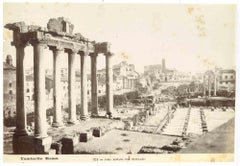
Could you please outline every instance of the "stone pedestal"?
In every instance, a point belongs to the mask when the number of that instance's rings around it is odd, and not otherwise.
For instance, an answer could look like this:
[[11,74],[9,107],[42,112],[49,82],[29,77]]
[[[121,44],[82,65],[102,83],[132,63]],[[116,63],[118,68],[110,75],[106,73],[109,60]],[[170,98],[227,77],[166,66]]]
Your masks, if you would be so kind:
[[74,144],[75,146],[78,142],[78,141],[77,137],[63,137],[61,143],[62,141],[62,154],[74,154]]
[[35,154],[47,154],[49,152],[52,142],[52,137],[45,137],[43,138],[36,138],[34,139],[35,147]]
[[79,142],[87,142],[88,140],[87,133],[79,133]]
[[13,136],[13,146],[14,154],[45,154],[49,153],[50,148],[52,141],[52,137],[38,138],[33,137],[35,136]]
[[92,135],[95,137],[101,137],[102,133],[102,132],[100,128],[94,128],[93,131]]
[[21,136],[13,135],[13,143],[12,141],[13,147],[13,153],[16,154],[35,154],[34,141],[34,137],[32,136]]

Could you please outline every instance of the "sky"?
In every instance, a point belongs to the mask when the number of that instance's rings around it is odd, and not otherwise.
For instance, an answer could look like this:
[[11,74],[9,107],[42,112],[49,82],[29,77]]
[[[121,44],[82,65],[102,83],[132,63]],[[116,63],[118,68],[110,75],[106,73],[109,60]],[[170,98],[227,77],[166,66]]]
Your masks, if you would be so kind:
[[[3,7],[3,24],[23,21],[27,24],[38,25],[46,28],[49,19],[63,16],[68,18],[74,26],[74,33],[79,33],[88,38],[99,42],[106,41],[111,43],[111,49],[114,54],[114,64],[124,61],[133,64],[138,72],[143,72],[144,66],[154,64],[161,64],[162,58],[165,58],[167,67],[183,71],[199,72],[216,67],[229,68],[235,68],[236,50],[236,5],[209,5],[157,4],[91,4],[67,3],[5,3]],[[11,54],[15,60],[15,47],[11,46],[12,36],[11,31],[4,29],[4,61],[7,54]],[[28,46],[26,50],[26,66],[31,68],[33,61],[32,47]],[[52,52],[45,50],[45,56],[47,57],[46,68],[52,68]],[[104,56],[100,55],[98,59],[98,69],[105,67],[105,61]],[[67,67],[67,57],[65,53],[61,57],[62,67]],[[76,64],[79,69],[80,60],[78,56]],[[88,58],[88,68],[90,68],[90,58]]]

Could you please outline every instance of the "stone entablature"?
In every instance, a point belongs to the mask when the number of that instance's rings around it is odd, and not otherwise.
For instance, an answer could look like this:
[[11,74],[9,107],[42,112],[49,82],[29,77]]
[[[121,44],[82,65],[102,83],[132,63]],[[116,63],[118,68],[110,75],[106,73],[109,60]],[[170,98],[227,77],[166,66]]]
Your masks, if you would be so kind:
[[[77,33],[73,34],[73,24],[72,24],[66,19],[62,17],[57,18],[59,19],[50,19],[48,23],[48,28],[32,25],[26,25],[25,22],[21,22],[6,24],[5,27],[6,28],[13,31],[14,32],[12,45],[17,46],[15,45],[24,44],[29,44],[27,43],[33,44],[37,42],[47,44],[45,45],[56,47],[61,47],[65,49],[76,50],[78,51],[78,53],[82,51],[83,52],[94,53],[92,52],[99,53],[108,54],[109,51],[110,53],[110,44],[107,42],[97,43],[94,41],[90,41],[90,40],[79,33]],[[70,26],[67,28],[63,26],[65,26]],[[70,29],[67,31],[63,29],[65,29]]]

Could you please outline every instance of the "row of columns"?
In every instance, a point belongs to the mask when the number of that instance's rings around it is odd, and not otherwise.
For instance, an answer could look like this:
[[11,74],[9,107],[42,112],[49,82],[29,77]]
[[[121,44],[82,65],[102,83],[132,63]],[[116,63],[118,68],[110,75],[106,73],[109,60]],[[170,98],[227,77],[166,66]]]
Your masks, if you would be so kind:
[[[46,118],[45,97],[45,83],[44,50],[47,46],[47,44],[43,42],[32,42],[34,53],[34,78],[35,114],[35,127],[34,131],[35,137],[43,138],[47,136]],[[16,89],[17,101],[16,105],[17,107],[16,116],[16,126],[15,135],[20,136],[27,135],[26,126],[26,120],[25,99],[24,90],[25,86],[24,59],[25,52],[24,51],[26,45],[22,44],[15,45],[16,49],[16,67],[17,71],[16,76],[17,82]],[[61,102],[60,94],[61,90],[60,83],[61,85],[60,62],[60,55],[64,50],[64,48],[61,48],[49,46],[49,47],[53,52],[53,91],[54,91],[53,95],[54,111],[53,126],[57,127],[62,125]],[[74,123],[77,121],[76,114],[76,107],[75,84],[75,64],[76,54],[79,52],[76,50],[67,50],[68,56],[68,74],[69,78],[68,82],[69,92],[69,122]],[[88,57],[88,52],[80,52],[81,60],[81,106],[80,119],[84,120],[88,119],[87,83],[86,62],[87,55]],[[91,61],[91,71],[92,105],[92,116],[98,116],[98,107],[97,84],[97,53],[90,53]],[[106,80],[107,114],[111,115],[111,112],[113,108],[113,89],[112,85],[113,79],[113,75],[111,61],[112,53],[105,54],[106,60]]]
[[[207,85],[207,89],[206,90],[205,84],[206,86],[206,79],[204,76],[203,86],[204,90],[203,88],[203,95],[206,96],[207,94],[206,95],[206,91],[208,88],[208,97],[212,97],[211,96],[212,85],[210,84],[212,84],[210,78],[209,77],[211,76],[208,75]],[[216,95],[217,89],[217,77],[218,76],[214,75],[214,86],[213,84],[214,88],[214,94],[212,95],[216,96],[217,94]]]

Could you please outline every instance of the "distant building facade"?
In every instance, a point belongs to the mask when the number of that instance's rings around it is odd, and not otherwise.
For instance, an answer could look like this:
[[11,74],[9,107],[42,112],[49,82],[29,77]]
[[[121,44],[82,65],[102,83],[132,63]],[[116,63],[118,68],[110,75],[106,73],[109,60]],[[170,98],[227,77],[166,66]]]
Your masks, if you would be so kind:
[[233,91],[235,90],[236,76],[236,74],[235,70],[231,69],[221,69],[220,71],[219,69],[218,80],[218,90],[222,90]]
[[147,76],[153,76],[158,81],[163,83],[172,82],[188,82],[192,81],[193,77],[193,75],[189,72],[180,72],[174,69],[169,69],[167,68],[165,59],[162,59],[162,64],[160,64],[144,66],[144,75]]
[[[113,66],[113,76],[114,92],[115,94],[119,94],[127,92],[136,90],[136,84],[139,79],[139,74],[136,72],[135,67],[133,64],[129,64],[125,61],[123,61],[118,64]],[[101,69],[103,70],[98,70],[97,76],[98,78],[98,85],[105,85],[105,69]],[[101,87],[98,88],[101,89]]]
[[17,67],[13,66],[12,60],[12,56],[11,55],[7,55],[6,60],[6,62],[3,62],[3,101],[4,117],[12,117],[15,115],[16,105],[16,68]]
[[4,95],[8,95],[10,98],[11,96],[16,94],[16,67],[14,67],[12,63],[12,59],[11,55],[7,55],[6,62],[3,63],[3,89]]

